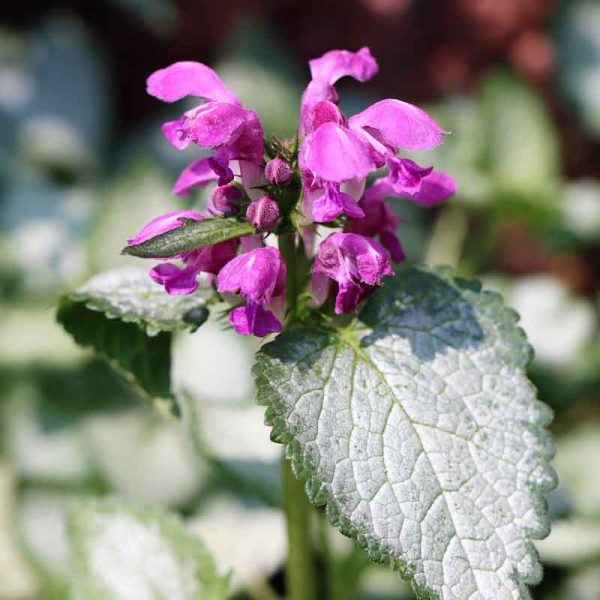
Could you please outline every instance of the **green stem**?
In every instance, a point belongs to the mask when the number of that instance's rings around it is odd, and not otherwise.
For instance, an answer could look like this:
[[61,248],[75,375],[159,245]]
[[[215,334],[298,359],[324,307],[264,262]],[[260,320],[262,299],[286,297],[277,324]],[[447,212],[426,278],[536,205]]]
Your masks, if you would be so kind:
[[298,296],[298,279],[296,255],[296,234],[293,232],[279,235],[278,238],[279,248],[287,268],[286,291],[287,297],[287,304],[289,313],[288,326],[293,321],[295,316]]
[[[284,458],[282,475],[283,489],[283,506],[287,522],[288,556],[286,568],[286,581],[287,599],[292,600],[313,600],[317,598],[315,564],[311,546],[311,520],[312,508],[309,502],[302,482],[298,480],[292,471],[290,462]],[[295,320],[298,295],[298,276],[296,246],[296,233],[286,233],[279,236],[279,248],[287,268],[287,276],[286,283],[288,312],[287,329]]]
[[283,459],[283,502],[287,525],[288,551],[288,561],[286,567],[286,595],[289,600],[312,600],[317,599],[315,566],[311,546],[311,507],[307,498],[303,483],[298,480],[292,471],[289,460]]

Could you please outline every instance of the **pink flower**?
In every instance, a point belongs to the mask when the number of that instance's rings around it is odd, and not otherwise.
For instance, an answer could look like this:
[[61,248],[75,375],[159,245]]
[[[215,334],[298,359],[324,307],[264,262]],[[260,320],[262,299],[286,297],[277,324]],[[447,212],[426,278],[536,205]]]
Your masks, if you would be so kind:
[[[237,240],[229,240],[171,257],[180,259],[184,263],[185,267],[180,267],[170,262],[164,262],[152,268],[149,273],[151,278],[156,282],[164,286],[167,293],[174,295],[190,294],[197,290],[199,284],[197,278],[200,272],[212,274],[217,274],[225,264],[229,262],[237,254]],[[203,220],[204,216],[193,211],[176,211],[157,217],[144,226],[134,238],[128,241],[129,246],[140,244],[156,236],[184,225],[182,219]]]
[[362,298],[370,294],[376,287],[380,286],[383,277],[393,275],[389,260],[384,250],[378,243],[367,237],[353,233],[333,233],[324,240],[319,247],[313,267],[311,287],[315,300],[319,303],[323,303],[329,292],[329,279],[337,282],[337,292],[334,312],[338,314],[356,311],[359,303]]
[[311,112],[315,105],[322,101],[330,101],[337,104],[338,98],[334,85],[341,77],[349,76],[361,82],[367,81],[377,73],[378,66],[369,49],[365,47],[356,52],[352,52],[344,50],[333,50],[328,52],[316,59],[309,61],[309,66],[311,74],[311,80],[303,94],[301,108],[300,133],[305,134],[312,130],[311,123],[313,118]]
[[217,279],[218,293],[239,295],[246,300],[246,305],[235,309],[230,314],[230,321],[236,331],[241,334],[261,337],[281,330],[280,318],[283,318],[285,294],[286,266],[278,250],[271,247],[253,249],[238,256],[227,263],[220,272]]
[[[447,133],[423,110],[408,103],[393,99],[379,101],[347,121],[337,106],[337,95],[333,85],[341,76],[348,75],[364,82],[377,72],[377,65],[366,48],[358,52],[332,51],[311,62],[312,80],[304,93],[301,112],[301,132],[305,136],[300,150],[299,161],[305,194],[308,198],[319,199],[319,207],[307,207],[315,221],[322,222],[325,217],[333,213],[356,217],[343,208],[339,198],[335,201],[340,211],[324,211],[322,205],[326,202],[331,207],[332,189],[327,183],[339,185],[352,180],[360,181],[375,170],[385,166],[390,167],[389,180],[395,196],[411,198],[416,202],[428,205],[443,201],[454,193],[457,185],[448,175],[432,173],[432,168],[422,168],[411,160],[397,158],[396,154],[401,150],[428,150],[440,144]],[[328,188],[322,193],[313,193]]]
[[264,149],[263,130],[256,113],[243,108],[240,101],[225,85],[216,73],[204,64],[193,62],[178,62],[166,68],[156,71],[147,79],[147,93],[167,102],[172,102],[190,95],[205,99],[206,103],[188,111],[179,119],[165,123],[161,129],[168,141],[177,149],[185,149],[191,141],[201,147],[214,150],[214,156],[200,159],[185,169],[173,188],[175,195],[187,195],[192,188],[200,187],[217,178],[221,186],[233,180],[234,174],[230,166],[232,160],[262,165]]

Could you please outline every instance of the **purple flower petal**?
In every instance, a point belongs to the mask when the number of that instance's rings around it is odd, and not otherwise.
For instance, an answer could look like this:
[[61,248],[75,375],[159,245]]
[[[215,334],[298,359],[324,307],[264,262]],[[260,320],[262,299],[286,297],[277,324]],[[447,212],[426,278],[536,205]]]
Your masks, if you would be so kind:
[[324,240],[319,247],[316,259],[313,265],[313,276],[320,274],[328,277],[338,283],[338,291],[335,310],[337,314],[355,311],[361,298],[370,293],[375,286],[381,285],[382,278],[393,274],[389,261],[383,248],[372,239],[353,233],[333,233]]
[[211,158],[202,158],[192,163],[182,172],[172,188],[172,192],[176,195],[181,196],[189,195],[190,191],[195,188],[203,187],[217,179],[217,175],[212,167]]
[[189,137],[196,143],[204,148],[214,148],[231,142],[238,136],[247,119],[251,119],[254,114],[236,105],[218,102],[209,102],[186,114],[185,125]]
[[326,301],[331,289],[332,280],[324,274],[319,272],[313,272],[312,274],[311,281],[309,286],[311,295],[313,299],[315,306],[319,307]]
[[208,163],[210,167],[216,175],[218,179],[218,186],[224,186],[230,183],[234,178],[234,174],[232,170],[229,166],[229,161],[226,159],[215,157],[208,157]]
[[425,111],[411,104],[394,99],[386,99],[372,105],[360,113],[350,118],[348,124],[351,129],[362,129],[386,146],[392,148],[395,153],[398,149],[417,150],[425,150],[433,148],[442,143],[443,137],[447,134]]
[[271,311],[267,310],[259,303],[249,302],[247,306],[234,309],[230,314],[229,319],[236,332],[243,335],[254,335],[258,337],[265,337],[267,334],[281,332],[282,326],[280,322]]
[[185,128],[185,118],[167,122],[162,125],[161,130],[170,144],[177,149],[180,150],[187,148],[191,141],[188,137]]
[[362,82],[366,81],[376,74],[378,69],[377,63],[371,54],[368,48],[362,48],[357,53],[344,50],[333,50],[328,52],[316,59],[309,61],[312,79],[303,93],[301,107],[301,119],[300,134],[304,135],[315,129],[316,125],[312,124],[313,119],[312,110],[315,105],[322,101],[337,103],[338,99],[337,92],[333,86],[341,77],[350,76],[357,80]]
[[390,171],[388,179],[397,193],[405,193],[416,194],[421,188],[422,182],[433,172],[433,167],[421,167],[413,161],[409,159],[402,159],[392,158],[388,160]]
[[347,280],[338,284],[338,290],[335,303],[335,314],[341,314],[355,312],[364,294],[364,287],[351,280]]
[[363,47],[359,51],[355,52],[344,50],[332,50],[327,52],[319,58],[310,60],[309,65],[312,79],[323,81],[330,85],[334,84],[341,78],[345,76],[349,76],[361,82],[365,82],[374,76],[378,71],[378,66],[376,61],[367,47]]
[[418,192],[407,197],[419,205],[427,207],[436,205],[445,201],[455,194],[458,186],[455,180],[450,176],[443,172],[432,172],[429,176],[425,177]]
[[157,217],[152,220],[141,229],[133,239],[128,240],[128,245],[138,245],[156,236],[171,230],[182,226],[181,218],[186,218],[198,220],[206,218],[197,212],[189,211],[176,211],[164,214]]
[[313,200],[311,209],[313,221],[319,223],[325,223],[333,220],[342,214],[344,214],[351,218],[359,219],[365,216],[364,212],[351,195],[342,192],[333,184],[327,183],[322,194]]
[[162,263],[152,268],[149,273],[151,278],[156,282],[163,285],[168,294],[173,295],[185,295],[190,294],[196,291],[199,285],[197,279],[198,272],[195,268],[191,267],[180,268],[171,263]]
[[192,266],[199,272],[205,272],[217,275],[223,267],[237,255],[237,239],[231,239],[203,248],[198,249],[186,254],[183,258],[184,262]]
[[222,186],[218,186],[213,189],[207,203],[207,210],[211,215],[220,216],[231,216],[235,214],[239,211],[239,207],[238,203],[242,197],[242,193],[238,187],[229,184]]
[[389,252],[391,257],[394,262],[400,262],[405,261],[406,255],[399,239],[393,230],[383,230],[379,232],[379,238],[383,247]]
[[173,102],[188,96],[196,96],[210,101],[225,102],[237,105],[241,104],[239,100],[225,85],[216,73],[204,64],[190,61],[183,61],[172,64],[168,67],[156,71],[147,79],[147,92],[151,95],[166,102]]
[[238,293],[249,301],[260,302],[267,305],[273,297],[279,295],[285,287],[286,266],[277,248],[267,247],[253,250],[236,257],[225,265],[218,275],[218,293]]
[[370,148],[359,136],[344,127],[332,122],[326,122],[315,131],[307,136],[303,143],[299,159],[301,169],[311,174],[313,178],[319,178],[326,181],[339,182],[365,177],[376,168],[371,156]]

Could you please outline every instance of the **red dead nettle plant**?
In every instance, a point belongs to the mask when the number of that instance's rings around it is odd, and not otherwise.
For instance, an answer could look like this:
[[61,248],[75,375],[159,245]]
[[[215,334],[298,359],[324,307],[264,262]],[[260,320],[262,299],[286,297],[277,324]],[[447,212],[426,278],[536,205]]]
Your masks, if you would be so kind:
[[[198,298],[198,306],[179,320],[198,327],[216,302],[226,302],[229,323],[238,334],[268,338],[259,351],[254,369],[258,402],[264,406],[273,441],[285,443],[284,502],[289,538],[287,586],[290,598],[317,598],[309,502],[325,507],[330,522],[359,543],[373,560],[391,564],[426,598],[528,598],[527,584],[537,582],[541,573],[532,539],[544,536],[549,528],[543,494],[556,483],[548,463],[553,451],[544,428],[550,420],[549,410],[537,400],[524,372],[531,353],[514,313],[475,282],[454,278],[448,269],[399,268],[396,275],[392,266],[405,260],[392,203],[409,201],[426,208],[448,201],[458,188],[451,176],[402,156],[402,151],[425,151],[442,144],[448,133],[420,108],[396,99],[384,99],[349,117],[340,110],[335,84],[343,76],[365,83],[378,73],[377,63],[366,47],[356,52],[333,50],[309,62],[311,79],[303,94],[297,134],[293,139],[265,139],[259,117],[245,106],[210,67],[194,62],[178,62],[149,76],[147,93],[167,103],[193,95],[201,104],[162,126],[167,141],[178,151],[193,145],[211,151],[188,166],[174,184],[173,193],[184,197],[194,189],[214,184],[205,214],[185,209],[156,217],[128,242],[124,254],[160,260],[148,274],[170,296]],[[125,365],[144,387],[135,365]],[[160,316],[154,318],[154,328],[161,331]]]

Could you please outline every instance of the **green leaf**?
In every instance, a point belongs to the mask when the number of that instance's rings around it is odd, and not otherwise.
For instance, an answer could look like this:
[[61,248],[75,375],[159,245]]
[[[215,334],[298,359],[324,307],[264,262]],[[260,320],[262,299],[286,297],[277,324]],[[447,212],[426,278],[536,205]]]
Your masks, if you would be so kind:
[[213,218],[200,221],[188,219],[182,219],[183,225],[177,228],[156,236],[138,245],[126,246],[121,253],[142,258],[167,258],[234,238],[255,234],[255,228],[248,222],[241,222],[231,218]]
[[134,597],[153,599],[220,600],[228,597],[228,577],[219,576],[214,562],[200,539],[187,532],[179,520],[159,509],[136,508],[110,500],[80,502],[71,513],[69,520],[69,531],[73,546],[73,566],[71,588],[71,597],[75,600],[107,600]]
[[170,296],[159,286],[152,282],[144,269],[128,268],[112,270],[96,276],[75,292],[60,299],[56,318],[79,345],[92,348],[109,360],[148,395],[155,398],[170,398],[171,331],[197,326],[196,314],[199,308],[203,308],[204,300],[200,295],[180,296]]
[[330,521],[362,545],[374,561],[389,563],[412,583],[420,597],[450,599],[478,598],[495,599],[530,597],[525,585],[539,580],[541,571],[531,539],[545,536],[550,528],[543,493],[555,486],[555,473],[548,464],[554,450],[545,427],[551,419],[551,410],[535,399],[535,393],[524,372],[532,354],[513,310],[504,308],[500,295],[481,291],[479,284],[452,279],[447,272],[412,269],[401,272],[373,297],[354,324],[338,332],[301,329],[284,333],[260,351],[255,368],[258,402],[267,406],[266,416],[274,440],[287,444],[286,453],[313,503],[326,506]]
[[499,202],[504,203],[527,202],[548,210],[556,207],[559,199],[558,188],[561,172],[560,151],[557,133],[542,100],[531,87],[504,72],[496,72],[483,82],[481,96],[482,118],[486,128],[485,137],[487,152],[487,165],[494,182]]

